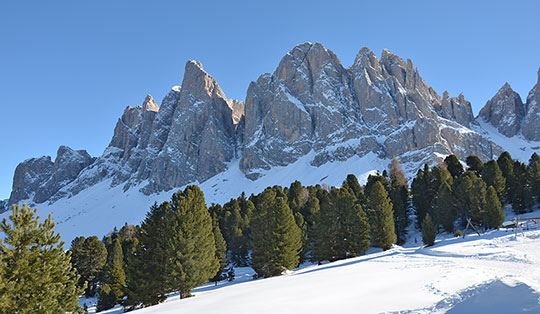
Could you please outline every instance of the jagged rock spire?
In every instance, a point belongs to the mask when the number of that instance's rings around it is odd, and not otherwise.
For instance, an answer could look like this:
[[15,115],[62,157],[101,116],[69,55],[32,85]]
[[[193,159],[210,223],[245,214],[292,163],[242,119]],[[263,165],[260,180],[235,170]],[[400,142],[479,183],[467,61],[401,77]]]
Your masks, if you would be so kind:
[[486,104],[479,112],[479,116],[480,118],[496,127],[499,132],[504,135],[510,137],[517,135],[520,130],[522,121],[525,115],[525,108],[520,96],[513,90],[507,81],[490,100]]

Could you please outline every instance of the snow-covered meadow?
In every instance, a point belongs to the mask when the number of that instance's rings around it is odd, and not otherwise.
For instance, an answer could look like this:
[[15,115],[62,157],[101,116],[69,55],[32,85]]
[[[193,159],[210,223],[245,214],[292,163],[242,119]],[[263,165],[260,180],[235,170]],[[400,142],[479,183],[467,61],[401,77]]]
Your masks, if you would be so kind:
[[[168,313],[220,313],[224,314],[259,313],[263,314],[290,313],[412,313],[540,313],[540,231],[535,223],[529,223],[529,230],[524,229],[524,236],[520,234],[516,237],[512,229],[488,231],[480,236],[474,233],[467,234],[465,238],[456,238],[448,234],[439,235],[433,247],[423,247],[420,233],[413,233],[405,246],[396,246],[384,252],[379,249],[370,249],[366,255],[322,265],[304,265],[281,276],[265,279],[251,280],[252,271],[248,268],[237,269],[237,279],[232,282],[220,282],[217,287],[211,284],[194,289],[194,297],[181,300],[174,294],[163,304],[138,310],[133,313]],[[536,211],[520,217],[540,217],[540,212]],[[118,307],[102,313],[121,313],[122,309]],[[507,219],[514,216],[508,211]]]

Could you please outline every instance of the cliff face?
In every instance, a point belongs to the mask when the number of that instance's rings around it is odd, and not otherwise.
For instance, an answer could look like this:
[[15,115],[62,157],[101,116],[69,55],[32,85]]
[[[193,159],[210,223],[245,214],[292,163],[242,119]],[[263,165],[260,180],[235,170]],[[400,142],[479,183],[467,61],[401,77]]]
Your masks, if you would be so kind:
[[[453,153],[462,159],[472,154],[487,160],[502,152],[501,148],[473,129],[480,128],[473,116],[471,106],[464,96],[452,97],[446,92],[441,97],[423,80],[413,63],[384,50],[379,60],[369,48],[361,48],[352,66],[345,68],[335,54],[318,43],[306,43],[297,46],[285,55],[273,74],[264,74],[249,85],[245,101],[228,99],[217,83],[196,60],[187,62],[181,87],[174,86],[159,106],[149,94],[141,106],[127,107],[117,123],[110,144],[99,158],[92,158],[85,152],[61,147],[54,162],[48,157],[30,159],[17,166],[10,204],[25,200],[37,203],[54,201],[77,193],[104,180],[109,180],[112,186],[122,185],[126,190],[137,185],[145,194],[168,190],[190,183],[200,183],[224,171],[236,159],[240,170],[254,181],[272,167],[289,165],[309,153],[313,154],[312,165],[316,166],[373,152],[381,158],[397,157],[412,168],[426,162],[434,163],[440,156]],[[527,139],[540,140],[540,127],[537,122],[540,114],[540,87],[538,83],[530,93],[525,106],[507,84],[487,103],[480,113],[480,118],[496,127],[506,137],[521,134]]]
[[494,97],[488,101],[479,114],[480,118],[496,127],[499,132],[508,137],[516,136],[520,131],[522,123],[526,113],[525,108],[520,96],[514,91],[507,82],[503,87],[501,87]]
[[538,74],[538,80],[536,84],[530,92],[527,98],[526,107],[526,115],[523,121],[522,128],[522,133],[525,138],[529,140],[536,141],[540,141],[540,81],[540,68]]
[[63,195],[62,189],[74,180],[80,173],[85,168],[91,164],[95,159],[90,156],[86,151],[82,150],[76,151],[66,146],[62,146],[58,149],[56,158],[53,163],[48,155],[38,158],[31,158],[19,164],[15,171],[13,182],[13,187],[8,204],[14,204],[21,200],[28,200],[37,203],[48,201],[54,194]]

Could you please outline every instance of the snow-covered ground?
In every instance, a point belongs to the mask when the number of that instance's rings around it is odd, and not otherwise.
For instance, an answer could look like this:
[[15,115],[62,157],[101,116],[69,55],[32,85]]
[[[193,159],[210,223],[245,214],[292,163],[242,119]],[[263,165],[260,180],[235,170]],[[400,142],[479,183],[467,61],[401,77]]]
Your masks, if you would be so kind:
[[[439,236],[433,247],[421,247],[421,234],[415,233],[404,247],[396,246],[385,252],[372,248],[366,255],[322,265],[305,265],[282,276],[252,281],[250,268],[239,269],[238,279],[230,283],[222,282],[216,287],[210,284],[195,289],[194,297],[181,300],[176,295],[169,298],[165,303],[135,311],[140,314],[167,313],[220,313],[225,314],[258,313],[262,314],[293,313],[444,313],[540,313],[540,231],[533,222],[528,230],[524,230],[525,236],[515,236],[512,230],[494,230],[481,235],[469,234],[464,239],[446,235]],[[102,313],[122,313],[122,308],[118,307]],[[540,217],[540,212],[537,211],[520,217]],[[507,212],[507,218],[514,217]]]

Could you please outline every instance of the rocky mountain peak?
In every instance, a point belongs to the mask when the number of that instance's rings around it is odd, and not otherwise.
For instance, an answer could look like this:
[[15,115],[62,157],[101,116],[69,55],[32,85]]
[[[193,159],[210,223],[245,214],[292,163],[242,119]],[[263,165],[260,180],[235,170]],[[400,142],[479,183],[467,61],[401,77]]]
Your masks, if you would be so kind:
[[506,82],[479,112],[479,117],[496,127],[499,132],[504,135],[510,137],[514,136],[519,133],[523,119],[525,115],[525,108],[520,96],[513,90],[508,82]]
[[36,203],[41,203],[47,201],[54,195],[59,193],[62,194],[61,189],[66,186],[74,180],[82,170],[94,162],[95,158],[93,158],[84,150],[74,150],[66,146],[60,146],[57,152],[56,160],[53,163],[50,156],[43,156],[39,158],[31,158],[19,164],[15,171],[13,183],[13,189],[9,200],[9,204],[14,204],[23,200]]
[[217,97],[225,99],[226,97],[224,93],[212,76],[211,76],[205,71],[201,62],[199,61],[191,60],[186,63],[182,85],[182,90],[186,93],[190,94],[197,98],[203,98],[208,99]]
[[472,107],[469,101],[465,99],[464,95],[461,93],[456,97],[451,97],[448,91],[444,91],[438,112],[443,118],[454,121],[462,125],[469,127],[470,123],[474,121],[474,117],[472,111]]
[[[438,156],[454,153],[461,159],[473,154],[488,160],[502,149],[469,125],[475,122],[470,104],[462,94],[455,97],[444,91],[442,98],[424,81],[411,60],[405,60],[384,49],[379,60],[369,48],[361,48],[350,68],[344,68],[337,56],[321,44],[308,42],[296,46],[284,56],[273,73],[266,73],[250,84],[244,101],[229,99],[212,76],[205,71],[201,62],[192,60],[186,63],[182,85],[173,87],[159,106],[149,94],[141,105],[126,108],[117,123],[110,144],[99,158],[95,160],[85,152],[60,147],[54,162],[48,157],[27,160],[17,167],[10,204],[20,200],[51,201],[77,193],[109,178],[112,186],[122,185],[124,190],[143,184],[139,189],[146,194],[168,190],[196,182],[201,183],[237,164],[231,161],[238,159],[239,168],[247,178],[255,180],[273,167],[289,165],[309,155],[309,163],[314,167],[372,153],[382,158],[397,157],[413,171],[416,166],[434,161]],[[504,125],[506,110],[514,110],[517,116],[525,116],[523,103],[506,83],[480,114],[493,125]],[[531,138],[540,137],[538,124],[540,88],[538,83],[527,99],[527,117],[523,125],[523,134]]]
[[143,107],[143,111],[150,111],[157,112],[159,111],[159,107],[152,96],[149,94],[148,94],[145,99],[142,106]]

